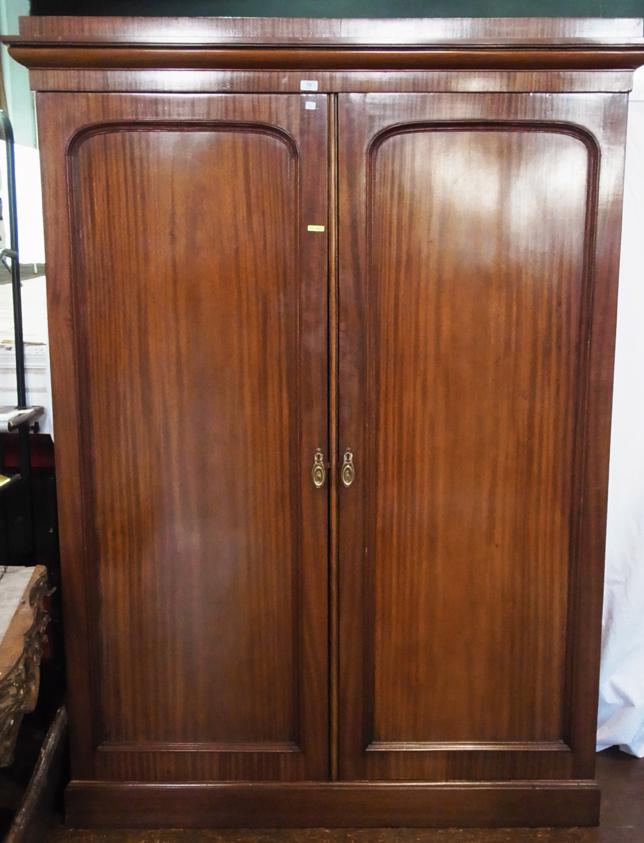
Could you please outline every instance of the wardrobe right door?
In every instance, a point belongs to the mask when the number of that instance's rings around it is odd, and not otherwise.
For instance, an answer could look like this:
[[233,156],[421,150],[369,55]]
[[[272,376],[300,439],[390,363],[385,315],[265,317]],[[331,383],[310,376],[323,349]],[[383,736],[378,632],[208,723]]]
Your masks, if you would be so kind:
[[339,104],[339,449],[343,462],[339,498],[339,774],[344,779],[415,780],[591,779],[593,770],[615,306],[618,259],[625,96],[605,94],[476,94],[343,94]]

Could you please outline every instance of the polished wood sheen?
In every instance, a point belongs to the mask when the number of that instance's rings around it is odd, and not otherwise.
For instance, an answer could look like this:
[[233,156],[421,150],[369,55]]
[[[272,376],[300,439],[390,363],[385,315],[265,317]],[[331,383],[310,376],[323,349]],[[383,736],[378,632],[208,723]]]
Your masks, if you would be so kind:
[[[39,72],[37,86],[58,85],[49,74],[62,70],[66,76],[81,69],[126,71],[135,68],[142,72],[153,69],[190,69],[198,73],[225,69],[265,71],[270,70],[320,72],[339,70],[346,72],[373,71],[481,70],[486,71],[585,70],[634,69],[644,61],[641,19],[536,18],[416,19],[199,18],[116,18],[64,17],[21,18],[21,36],[4,37],[14,58]],[[169,73],[166,84],[171,88],[176,82]]]
[[92,826],[111,827],[179,827],[270,828],[288,826],[304,829],[324,824],[324,828],[391,827],[477,827],[542,826],[546,820],[549,826],[586,825],[598,822],[599,792],[594,785],[583,781],[543,782],[536,786],[532,782],[428,783],[339,782],[263,783],[187,783],[164,788],[156,784],[77,781],[70,784],[67,793],[67,821],[74,827]]
[[[72,781],[67,790],[68,820],[78,825],[253,826],[589,825],[599,820],[594,761],[611,395],[627,92],[644,55],[641,20],[547,19],[355,20],[351,19],[22,18],[20,36],[5,37],[13,56],[28,66],[37,99],[47,234],[48,283],[68,665]],[[321,489],[311,481],[315,449],[328,475]],[[356,477],[346,486],[340,468],[350,449]]]
[[333,45],[340,44],[375,45],[380,44],[411,45],[423,43],[430,44],[451,41],[462,47],[470,43],[492,42],[517,43],[540,42],[546,46],[562,43],[586,42],[590,44],[634,42],[642,38],[642,19],[632,18],[543,17],[539,18],[396,18],[374,19],[355,18],[239,17],[173,17],[33,16],[20,18],[20,37],[10,36],[11,43],[30,42],[64,43],[165,44],[300,44],[304,42]]
[[[596,261],[613,260],[601,217],[600,199],[619,190],[620,167],[599,169],[600,154],[621,139],[620,97],[559,97],[554,104],[538,96],[353,95],[339,97],[340,228],[352,226],[356,236],[340,243],[340,444],[360,455],[356,484],[340,494],[340,774],[342,778],[444,779],[553,778],[570,775],[584,750],[575,737],[582,700],[572,678],[585,658],[575,628],[581,610],[571,596],[587,593],[592,577],[601,578],[603,554],[579,551],[578,525],[598,492],[582,461],[589,437],[584,408],[588,390],[599,399],[597,373],[588,368],[587,348],[592,338],[594,293],[606,283]],[[594,654],[582,667],[587,678],[596,671]],[[590,741],[595,721],[585,724]]]
[[[53,320],[69,321],[70,340],[54,349],[55,389],[67,395],[72,372],[77,382],[78,405],[67,409],[80,433],[72,442],[61,436],[59,479],[63,502],[63,547],[68,558],[80,558],[85,571],[80,584],[89,602],[87,618],[76,612],[72,578],[67,590],[72,660],[88,666],[72,697],[73,711],[84,708],[91,724],[90,765],[99,775],[137,779],[287,778],[327,774],[326,489],[312,489],[307,472],[316,446],[326,448],[326,338],[319,314],[325,312],[325,235],[307,233],[306,223],[326,223],[326,102],[317,96],[318,110],[308,113],[292,97],[115,100],[67,95],[39,101],[39,113],[50,131],[45,168],[70,196],[69,265],[61,244],[63,271],[49,275]],[[81,497],[72,491],[80,479]]]
[[[522,92],[625,92],[632,88],[632,72],[627,70],[574,72],[566,71],[489,71],[464,70],[457,73],[445,70],[408,72],[378,71],[317,71],[305,73],[307,78],[313,76],[320,92],[332,93],[349,92],[422,92],[430,91],[479,92],[483,84],[485,91]],[[263,71],[202,69],[184,73],[156,68],[147,70],[79,68],[35,68],[30,71],[31,84],[37,90],[45,91],[154,92],[232,92],[299,93],[303,76],[302,71]]]

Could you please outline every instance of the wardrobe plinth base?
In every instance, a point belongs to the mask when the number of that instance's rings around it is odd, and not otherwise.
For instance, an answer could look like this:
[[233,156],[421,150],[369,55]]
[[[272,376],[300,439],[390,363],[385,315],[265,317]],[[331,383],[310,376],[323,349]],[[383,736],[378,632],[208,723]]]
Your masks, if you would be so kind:
[[66,823],[74,827],[128,827],[151,828],[167,827],[256,828],[295,827],[522,827],[598,825],[601,792],[594,781],[528,781],[473,783],[312,782],[300,783],[147,783],[73,780],[66,789]]

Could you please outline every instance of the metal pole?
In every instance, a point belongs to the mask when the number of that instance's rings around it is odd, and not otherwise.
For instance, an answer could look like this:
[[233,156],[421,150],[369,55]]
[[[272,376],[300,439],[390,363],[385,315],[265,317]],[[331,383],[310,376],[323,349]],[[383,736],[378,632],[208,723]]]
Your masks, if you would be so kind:
[[22,409],[26,408],[26,385],[21,290],[17,212],[14,142],[14,136],[11,123],[4,111],[0,110],[0,123],[5,142],[6,156],[9,227],[10,250],[5,250],[5,254],[11,258],[15,354],[18,408]]
[[[8,257],[11,261],[11,268],[17,395],[17,409],[26,409],[26,384],[24,338],[23,334],[21,286],[19,254],[14,137],[12,125],[7,115],[0,109],[0,125],[5,142],[6,155],[7,182],[10,250],[3,250],[3,258]],[[31,447],[29,425],[23,424],[18,429],[21,488],[24,504],[25,532],[28,537],[29,546],[22,548],[21,556],[31,555],[34,548],[34,535],[33,504],[31,482]]]

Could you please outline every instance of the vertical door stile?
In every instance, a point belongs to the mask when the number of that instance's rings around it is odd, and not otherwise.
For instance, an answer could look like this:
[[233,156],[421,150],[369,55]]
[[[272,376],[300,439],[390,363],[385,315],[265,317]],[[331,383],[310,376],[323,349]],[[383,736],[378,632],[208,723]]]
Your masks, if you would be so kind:
[[338,499],[338,357],[338,241],[339,237],[338,212],[338,124],[337,116],[338,102],[337,94],[330,94],[329,99],[328,141],[329,149],[329,198],[328,321],[329,383],[329,458],[330,462],[329,545],[329,678],[330,703],[329,710],[330,725],[329,729],[330,747],[330,780],[338,780],[338,701],[339,661],[340,657],[338,634],[338,519],[337,515]]

